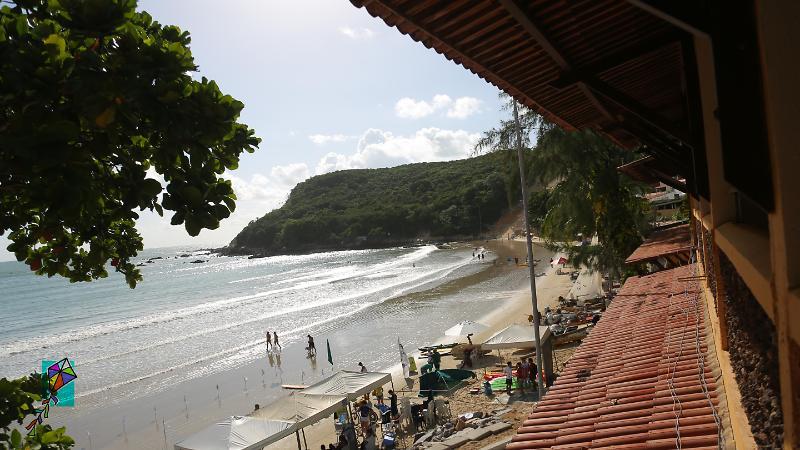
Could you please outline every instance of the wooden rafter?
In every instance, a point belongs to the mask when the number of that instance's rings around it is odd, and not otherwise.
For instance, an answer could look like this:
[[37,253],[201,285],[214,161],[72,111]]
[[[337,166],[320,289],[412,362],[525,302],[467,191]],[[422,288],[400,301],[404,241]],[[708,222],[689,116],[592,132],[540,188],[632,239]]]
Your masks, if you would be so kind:
[[631,4],[695,35],[700,36],[708,37],[706,12],[704,2],[690,2],[670,0],[628,0]]
[[652,52],[656,51],[666,46],[680,41],[682,37],[677,33],[669,33],[652,39],[636,43],[626,48],[583,67],[574,67],[563,72],[557,79],[549,84],[555,88],[562,89],[580,82],[589,76],[594,76]]
[[661,117],[651,113],[649,109],[621,91],[594,77],[590,77],[582,81],[592,90],[616,104],[623,109],[658,129],[667,135],[685,144],[691,145],[691,141],[687,135]]
[[[570,71],[573,67],[561,51],[555,46],[550,38],[545,34],[540,26],[524,11],[520,8],[514,0],[500,0],[501,4],[509,13],[523,28],[545,51],[556,63],[560,67],[562,71]],[[592,92],[583,82],[578,82],[578,87],[581,92],[603,116],[612,121],[616,121],[614,117]]]
[[[468,67],[480,76],[497,80],[493,83],[513,97],[521,99],[524,104],[540,111],[549,119],[567,129],[576,129],[573,125],[560,118],[560,116],[548,110],[527,95],[521,90],[507,82],[503,82],[504,78],[472,58],[454,42],[450,42],[438,36],[428,33],[419,18],[406,13],[402,10],[393,6],[388,1],[374,0],[363,0],[356,3],[368,8],[371,4],[378,4],[384,9],[404,22],[414,27],[420,33],[425,35],[425,40],[438,43],[448,48],[453,55],[447,57],[451,59],[458,59],[463,66]],[[423,43],[429,48],[434,44]],[[423,40],[415,37],[416,40]]]

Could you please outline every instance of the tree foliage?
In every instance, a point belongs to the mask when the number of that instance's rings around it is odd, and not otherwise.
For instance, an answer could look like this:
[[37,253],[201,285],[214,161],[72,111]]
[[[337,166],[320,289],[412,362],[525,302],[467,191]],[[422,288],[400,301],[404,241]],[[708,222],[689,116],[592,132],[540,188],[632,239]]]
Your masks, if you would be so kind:
[[296,252],[327,248],[353,248],[365,245],[377,245],[427,236],[472,236],[496,221],[505,209],[505,187],[503,179],[496,171],[500,155],[486,155],[459,161],[411,164],[387,169],[365,169],[340,171],[314,177],[296,186],[283,206],[252,222],[238,234],[229,247],[243,252],[254,251],[269,253]]
[[[541,184],[531,192],[529,202],[529,222],[548,242],[569,252],[575,264],[585,264],[617,276],[621,273],[624,260],[641,242],[641,237],[646,228],[649,209],[645,201],[641,198],[642,188],[615,168],[635,158],[635,153],[618,148],[608,140],[590,131],[568,132],[545,120],[533,110],[519,107],[519,118],[524,150],[533,146],[533,151],[526,151],[525,171],[530,184]],[[476,148],[478,152],[487,151],[503,154],[503,170],[507,177],[518,179],[514,188],[519,191],[519,174],[516,154],[517,140],[517,124],[513,119],[501,120],[500,125],[484,133]],[[579,234],[585,237],[598,236],[599,245],[575,247],[571,244]],[[505,102],[502,108],[508,112],[513,106],[513,99],[504,93],[500,95]]]
[[[136,0],[17,0],[0,6],[0,235],[9,231],[10,250],[38,274],[61,275],[73,281],[86,281],[107,276],[107,263],[123,274],[131,288],[142,277],[130,260],[142,247],[142,240],[134,224],[140,210],[172,211],[172,225],[183,224],[190,235],[195,236],[204,228],[213,229],[235,209],[235,198],[230,182],[219,177],[227,169],[236,169],[242,151],[252,152],[260,141],[246,125],[236,122],[244,104],[223,93],[213,81],[192,79],[190,72],[197,71],[189,48],[190,34],[174,26],[161,25],[144,12],[135,12]],[[155,172],[166,182],[166,193],[163,188]]]
[[26,435],[27,431],[22,425],[32,419],[35,414],[36,403],[41,399],[40,393],[42,380],[42,375],[35,373],[27,377],[11,380],[4,378],[0,379],[0,448],[10,449],[55,450],[72,448],[74,443],[73,439],[66,435],[64,426],[54,430],[49,424],[41,424],[36,426],[36,432],[31,436]]
[[634,152],[621,149],[605,138],[590,131],[568,132],[558,127],[553,126],[547,128],[540,137],[533,161],[535,173],[541,181],[553,186],[548,194],[546,215],[541,219],[541,233],[549,242],[573,242],[579,234],[588,239],[596,234],[600,245],[575,247],[563,244],[564,249],[569,251],[574,264],[585,264],[608,273],[613,277],[621,276],[625,258],[642,242],[642,237],[648,226],[649,206],[642,196],[642,187],[618,171],[617,167],[635,158]]

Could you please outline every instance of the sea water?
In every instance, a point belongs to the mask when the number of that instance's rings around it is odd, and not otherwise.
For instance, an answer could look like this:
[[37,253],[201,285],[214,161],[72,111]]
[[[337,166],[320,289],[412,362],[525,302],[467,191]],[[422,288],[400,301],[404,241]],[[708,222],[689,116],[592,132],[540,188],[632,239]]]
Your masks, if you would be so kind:
[[[441,336],[444,329],[465,318],[473,319],[497,306],[491,296],[523,286],[525,277],[489,279],[448,291],[447,286],[480,273],[494,262],[472,258],[473,248],[447,250],[425,247],[333,252],[264,258],[228,257],[180,248],[145,250],[137,260],[145,280],[131,291],[117,273],[96,282],[71,284],[62,279],[33,276],[22,263],[0,262],[0,377],[18,377],[40,368],[42,359],[56,360],[66,357],[73,361],[77,373],[76,408],[52,413],[55,426],[61,418],[83,447],[91,435],[96,449],[150,423],[157,429],[159,420],[174,420],[184,410],[187,422],[170,426],[169,443],[203,424],[197,416],[246,414],[253,402],[265,403],[285,393],[279,385],[309,383],[337,369],[356,370],[359,360],[373,370],[398,363],[397,341],[403,342],[408,352]],[[283,349],[279,354],[266,354],[264,331],[277,331]],[[304,349],[308,333],[315,337],[319,358],[308,360]],[[334,364],[328,364],[326,344],[329,340]]]

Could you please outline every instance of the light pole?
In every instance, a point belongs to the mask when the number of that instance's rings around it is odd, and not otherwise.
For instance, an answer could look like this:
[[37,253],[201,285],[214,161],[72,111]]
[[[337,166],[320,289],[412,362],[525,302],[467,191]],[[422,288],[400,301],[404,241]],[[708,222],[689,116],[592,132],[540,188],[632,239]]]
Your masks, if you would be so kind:
[[531,234],[528,216],[528,191],[525,176],[525,168],[523,155],[522,136],[522,129],[519,120],[517,101],[512,98],[515,124],[517,129],[517,150],[522,196],[523,219],[525,226],[528,263],[530,280],[531,298],[533,313],[533,322],[537,364],[537,383],[538,397],[540,402],[545,392],[544,385],[544,378],[542,375],[543,366],[542,349],[540,338],[538,304],[535,281],[535,275]]

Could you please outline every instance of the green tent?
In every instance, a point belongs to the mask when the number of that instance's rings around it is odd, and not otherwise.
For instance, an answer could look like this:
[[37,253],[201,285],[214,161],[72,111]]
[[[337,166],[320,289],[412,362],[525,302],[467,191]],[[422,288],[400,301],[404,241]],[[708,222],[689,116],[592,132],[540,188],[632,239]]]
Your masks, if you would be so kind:
[[473,371],[457,369],[442,369],[440,370],[427,373],[420,377],[420,396],[425,397],[428,395],[428,391],[433,391],[433,393],[450,391],[460,385],[462,381],[471,378],[477,378]]

